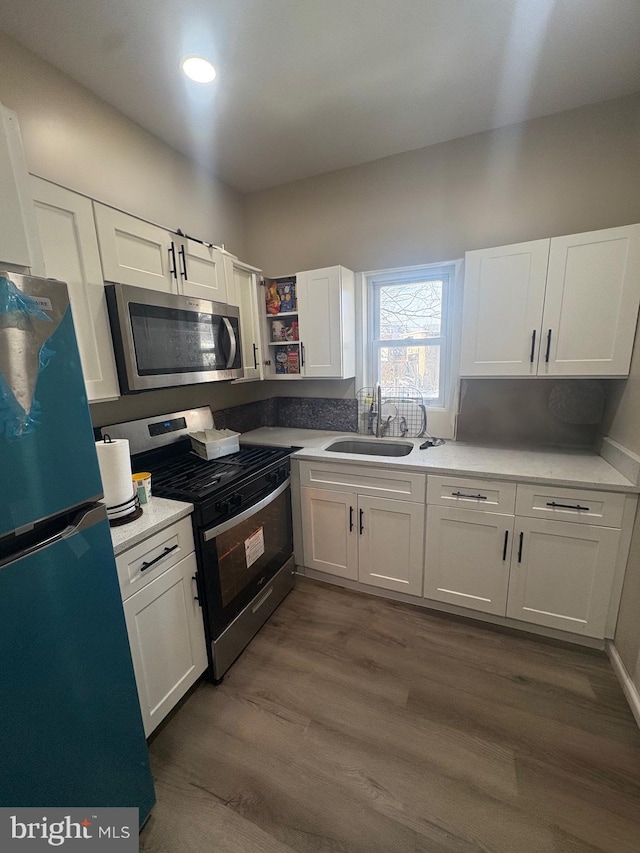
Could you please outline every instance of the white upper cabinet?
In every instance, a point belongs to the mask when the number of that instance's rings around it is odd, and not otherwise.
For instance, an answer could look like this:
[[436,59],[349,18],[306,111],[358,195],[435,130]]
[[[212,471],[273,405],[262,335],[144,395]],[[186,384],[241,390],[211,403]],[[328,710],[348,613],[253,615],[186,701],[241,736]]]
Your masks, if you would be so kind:
[[172,293],[178,293],[177,279],[172,272],[171,260],[172,236],[170,232],[150,223],[102,204],[94,202],[95,220],[105,281],[116,282]]
[[461,376],[623,376],[628,375],[640,299],[640,225],[634,225],[467,253],[466,262],[461,358]]
[[59,279],[67,283],[85,383],[89,402],[94,402],[115,399],[120,395],[110,332],[100,259],[94,224],[91,200],[83,196],[39,178],[31,177],[31,186],[37,223],[47,276]]
[[352,272],[340,266],[317,270],[305,271],[297,274],[298,309],[301,339],[303,343],[302,362],[305,377],[333,378],[345,378],[355,375],[355,315],[354,276]]
[[460,375],[479,376],[525,376],[536,375],[550,241],[546,239],[516,245],[475,251],[466,253],[461,364]]
[[260,319],[258,303],[258,290],[257,283],[260,271],[241,262],[232,256],[224,255],[225,276],[227,288],[227,300],[229,304],[238,306],[240,311],[240,329],[244,377],[236,382],[242,382],[250,380],[259,380],[263,378],[263,369],[261,353]]
[[223,256],[219,249],[187,238],[175,237],[171,253],[177,264],[176,274],[178,279],[178,291],[183,295],[225,303],[227,302],[227,288],[225,276]]
[[[335,378],[349,378],[355,376],[355,285],[353,272],[340,266],[301,272],[286,278],[266,280],[265,296],[260,300],[263,319],[263,338],[265,342],[265,379]],[[277,305],[273,314],[272,287],[284,294],[279,312]]]
[[94,202],[95,219],[105,281],[116,282],[225,303],[227,299],[227,289],[222,251],[217,248],[190,238],[178,235],[166,229],[110,207]]
[[640,299],[640,224],[552,239],[551,244],[542,329],[543,336],[538,373],[559,376],[619,376],[628,374]]
[[0,267],[27,268],[34,275],[44,275],[44,270],[28,175],[16,113],[0,105]]

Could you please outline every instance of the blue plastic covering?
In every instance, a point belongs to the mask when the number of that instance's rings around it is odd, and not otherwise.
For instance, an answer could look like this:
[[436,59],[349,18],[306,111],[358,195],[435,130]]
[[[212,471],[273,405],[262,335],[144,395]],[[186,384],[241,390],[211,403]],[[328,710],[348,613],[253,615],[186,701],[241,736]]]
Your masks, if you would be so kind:
[[[13,282],[4,276],[0,276],[0,329],[12,328],[24,331],[27,336],[32,329],[34,319],[52,324],[51,334],[56,330],[50,317],[41,310],[37,300],[19,290]],[[0,435],[4,434],[8,440],[16,440],[33,432],[40,423],[40,406],[34,396],[29,411],[25,411],[16,398],[4,375],[0,372]],[[44,342],[38,352],[38,375],[47,366],[55,352]]]

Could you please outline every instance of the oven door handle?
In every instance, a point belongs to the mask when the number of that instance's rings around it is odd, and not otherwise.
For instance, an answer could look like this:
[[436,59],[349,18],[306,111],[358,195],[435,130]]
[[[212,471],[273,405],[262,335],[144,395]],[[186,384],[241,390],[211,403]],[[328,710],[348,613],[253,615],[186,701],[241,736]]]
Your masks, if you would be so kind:
[[203,538],[205,542],[209,542],[210,540],[234,527],[238,524],[252,517],[274,501],[290,487],[290,477],[287,477],[275,490],[271,492],[264,498],[244,511],[220,524],[203,532]]
[[237,349],[237,342],[234,329],[231,323],[227,317],[223,317],[222,319],[230,340],[230,352],[227,361],[226,368],[229,369],[233,367],[235,361]]

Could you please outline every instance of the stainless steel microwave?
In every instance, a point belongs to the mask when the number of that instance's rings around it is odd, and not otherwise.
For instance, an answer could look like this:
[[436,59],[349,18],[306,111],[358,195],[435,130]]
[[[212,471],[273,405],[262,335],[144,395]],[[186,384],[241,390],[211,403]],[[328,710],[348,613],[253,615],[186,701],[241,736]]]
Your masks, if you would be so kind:
[[159,388],[240,378],[243,376],[238,308],[221,303],[121,284],[106,284],[105,288],[121,393],[126,394]]

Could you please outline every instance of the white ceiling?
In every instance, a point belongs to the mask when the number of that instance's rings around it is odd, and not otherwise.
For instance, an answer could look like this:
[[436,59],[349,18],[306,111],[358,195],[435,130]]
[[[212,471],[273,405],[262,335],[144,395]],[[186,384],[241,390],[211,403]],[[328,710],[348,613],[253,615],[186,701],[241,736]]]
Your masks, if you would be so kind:
[[[640,90],[640,0],[54,0],[1,0],[0,27],[170,145],[202,163],[240,191],[255,190]],[[179,59],[190,53],[206,55],[218,68],[218,78],[209,88],[188,82],[179,72]]]

